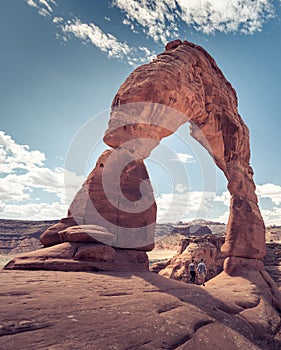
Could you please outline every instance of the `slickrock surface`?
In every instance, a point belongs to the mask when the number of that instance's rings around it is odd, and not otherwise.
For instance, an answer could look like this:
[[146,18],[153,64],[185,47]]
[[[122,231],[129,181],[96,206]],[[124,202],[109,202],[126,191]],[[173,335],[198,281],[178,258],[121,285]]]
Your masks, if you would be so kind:
[[0,274],[1,281],[0,302],[0,350],[66,350],[75,349],[96,350],[113,349],[117,350],[142,349],[212,350],[217,349],[238,350],[279,349],[281,345],[280,330],[280,317],[273,307],[268,286],[257,271],[246,271],[241,276],[231,277],[223,273],[202,287],[189,285],[173,280],[169,280],[149,272],[133,274],[127,273],[112,273],[108,274],[79,272],[37,271],[14,271],[2,270]]
[[203,145],[209,152],[217,165],[224,173],[228,181],[228,188],[231,194],[230,213],[225,244],[222,248],[223,252],[226,256],[239,256],[247,258],[262,259],[265,254],[265,226],[259,210],[253,177],[253,171],[249,163],[250,157],[249,132],[247,127],[238,113],[236,92],[225,78],[213,59],[203,48],[186,41],[176,40],[166,45],[166,51],[157,56],[152,62],[137,68],[120,87],[112,103],[112,111],[108,129],[103,140],[112,147],[127,147],[126,142],[131,146],[130,140],[148,138],[154,141],[149,143],[140,142],[134,150],[141,157],[147,157],[153,148],[159,143],[161,139],[175,132],[180,125],[190,121],[191,129],[191,135]]

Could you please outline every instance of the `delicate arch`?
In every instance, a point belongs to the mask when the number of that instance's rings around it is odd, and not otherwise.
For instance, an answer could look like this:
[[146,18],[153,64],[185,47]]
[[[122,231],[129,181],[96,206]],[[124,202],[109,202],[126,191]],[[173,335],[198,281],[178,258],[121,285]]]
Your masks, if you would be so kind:
[[[228,181],[228,189],[231,195],[230,212],[225,243],[222,248],[223,253],[229,257],[236,257],[262,259],[265,255],[265,226],[258,205],[253,178],[253,171],[249,163],[250,159],[249,130],[238,113],[236,92],[217,66],[213,58],[201,47],[186,41],[177,40],[167,44],[165,52],[159,55],[150,63],[139,67],[127,78],[118,91],[112,103],[112,111],[108,129],[105,134],[104,139],[105,143],[114,148],[118,148],[126,141],[133,139],[150,137],[157,141],[152,148],[164,137],[176,130],[183,123],[190,122],[191,135],[207,149],[217,165],[224,173]],[[180,120],[166,120],[170,130],[154,126],[159,124],[158,118],[165,118],[165,114],[157,113],[145,103],[140,105],[135,111],[134,118],[125,121],[122,112],[122,106],[140,102],[150,102],[156,105],[168,106],[180,112],[184,117]],[[140,157],[144,158],[148,156],[151,150],[141,148]],[[117,127],[120,121],[124,122],[127,127]]]

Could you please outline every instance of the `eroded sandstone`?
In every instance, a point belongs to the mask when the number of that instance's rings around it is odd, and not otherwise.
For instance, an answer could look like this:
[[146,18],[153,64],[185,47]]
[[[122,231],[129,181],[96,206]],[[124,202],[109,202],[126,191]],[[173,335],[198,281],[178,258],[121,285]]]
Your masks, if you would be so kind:
[[[228,181],[228,188],[231,194],[230,213],[225,244],[221,247],[225,256],[236,256],[257,259],[262,259],[265,254],[265,226],[259,210],[253,177],[253,171],[249,163],[250,159],[249,130],[238,113],[236,92],[220,70],[211,56],[201,47],[186,41],[177,40],[166,45],[166,51],[158,56],[152,62],[137,68],[125,81],[117,92],[112,104],[112,111],[108,129],[105,134],[104,141],[112,147],[132,147],[132,140],[137,139],[136,146],[133,150],[140,157],[147,157],[151,151],[163,138],[175,132],[180,125],[189,122],[192,136],[197,140],[207,149],[217,165],[224,173]],[[146,143],[144,139],[154,140]]]
[[230,213],[225,242],[221,249],[228,262],[225,266],[225,270],[230,273],[235,267],[235,262],[255,260],[261,260],[265,255],[265,227],[258,205],[250,159],[249,130],[238,113],[236,92],[216,64],[213,58],[201,47],[186,41],[177,40],[168,44],[165,51],[151,62],[137,68],[123,83],[113,100],[109,124],[104,136],[104,142],[113,148],[104,152],[99,158],[95,167],[75,197],[68,211],[68,217],[45,232],[40,239],[46,247],[69,240],[76,242],[80,240],[92,242],[97,238],[89,232],[77,234],[61,233],[70,226],[95,225],[105,229],[114,239],[102,242],[100,234],[96,241],[120,248],[147,250],[153,249],[156,208],[152,187],[143,161],[164,137],[172,134],[183,124],[189,122],[191,135],[208,150],[217,165],[224,173],[228,181],[228,188],[231,194]]

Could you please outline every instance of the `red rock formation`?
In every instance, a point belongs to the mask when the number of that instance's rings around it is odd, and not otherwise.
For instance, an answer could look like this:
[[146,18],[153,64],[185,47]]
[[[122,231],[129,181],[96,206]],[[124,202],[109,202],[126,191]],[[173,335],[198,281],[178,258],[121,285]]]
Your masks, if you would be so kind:
[[26,253],[16,257],[9,262],[4,269],[43,270],[74,271],[148,271],[148,258],[146,252],[129,249],[122,249],[114,248],[110,246],[102,244],[66,242],[32,252]]
[[219,69],[211,56],[202,48],[186,41],[177,40],[168,44],[165,51],[150,63],[136,69],[121,86],[112,103],[112,111],[108,128],[104,136],[104,142],[115,149],[106,151],[100,157],[96,166],[70,205],[67,218],[45,232],[40,239],[45,246],[57,244],[65,240],[84,239],[88,232],[64,235],[60,233],[75,222],[79,225],[94,225],[104,228],[108,233],[106,241],[115,236],[112,245],[117,247],[149,250],[153,248],[154,227],[156,216],[156,205],[154,201],[153,193],[143,161],[163,138],[173,133],[184,123],[190,122],[191,135],[207,149],[218,166],[224,173],[228,181],[228,188],[231,194],[230,214],[225,243],[221,249],[227,258],[224,271],[232,272],[236,265],[242,261],[246,262],[250,259],[262,259],[265,255],[265,227],[258,207],[252,168],[249,164],[250,154],[249,131],[237,111],[237,99],[235,91]]
[[208,280],[219,274],[223,269],[223,256],[221,252],[221,247],[225,240],[224,235],[215,235],[204,235],[200,237],[191,237],[182,239],[179,245],[177,253],[169,260],[165,264],[162,262],[153,264],[150,271],[155,272],[164,277],[179,280],[185,282],[189,282],[190,276],[188,266],[193,258],[196,266],[202,258],[204,258],[208,271],[207,278]]
[[[136,69],[121,86],[112,103],[112,111],[108,129],[105,134],[104,141],[113,148],[120,147],[129,149],[139,157],[146,157],[162,138],[171,134],[183,123],[190,122],[191,135],[203,145],[209,152],[218,166],[224,173],[228,181],[228,188],[231,194],[230,214],[225,243],[222,248],[224,255],[230,257],[241,257],[255,259],[262,259],[265,254],[265,226],[259,210],[253,177],[253,171],[249,163],[250,156],[249,133],[248,129],[237,111],[237,99],[235,91],[231,85],[226,79],[211,56],[202,48],[189,42],[176,40],[166,46],[166,51],[160,55],[153,61]],[[151,142],[144,142],[147,138]]]
[[[143,160],[134,160],[126,150],[107,150],[100,156],[95,167],[73,200],[68,211],[68,218],[62,219],[61,222],[48,229],[40,238],[41,243],[48,246],[60,243],[64,241],[89,242],[95,241],[97,235],[96,231],[85,231],[85,225],[94,225],[108,232],[110,236],[110,245],[123,248],[130,248],[149,251],[154,247],[154,233],[156,217],[156,205],[154,199],[153,192]],[[74,226],[79,225],[76,229],[76,235],[62,234],[61,232],[70,226]],[[108,240],[104,235],[104,239],[98,234],[98,241],[108,244]],[[78,228],[81,228],[79,235],[77,233]]]

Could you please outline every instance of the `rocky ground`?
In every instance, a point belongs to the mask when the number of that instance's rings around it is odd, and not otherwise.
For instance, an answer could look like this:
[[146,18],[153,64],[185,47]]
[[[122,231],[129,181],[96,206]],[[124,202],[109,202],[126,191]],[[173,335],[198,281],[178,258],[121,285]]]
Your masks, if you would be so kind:
[[117,350],[142,349],[212,350],[217,349],[237,350],[280,349],[281,345],[279,316],[270,305],[271,302],[268,295],[268,287],[255,271],[239,277],[231,277],[223,274],[208,282],[205,287],[195,286],[164,278],[153,273],[102,273],[43,271],[4,271],[0,272],[1,282],[0,303],[1,307],[0,320],[0,350],[68,350],[75,349],[94,350],[113,349]]
[[[232,277],[223,272],[207,282],[205,286],[192,285],[163,277],[151,272],[71,272],[55,271],[1,270],[0,275],[1,280],[0,303],[0,350],[31,350],[112,349],[121,350],[138,349],[217,350],[260,349],[277,350],[281,348],[281,302],[278,298],[278,290],[266,274],[254,270],[242,271]],[[206,228],[200,229],[206,223],[200,222],[197,231],[186,224],[174,225],[157,226],[156,249],[149,253],[150,259],[163,260],[172,256],[176,248],[180,254],[179,245],[175,238],[188,242],[191,233],[196,240],[201,241]],[[273,238],[267,244],[266,269],[281,287],[280,271],[281,249],[277,239],[278,229],[274,228]],[[213,240],[217,236],[221,237],[225,228],[223,224],[209,224],[208,229],[217,234],[211,234]],[[39,234],[35,224],[31,230],[25,233],[25,239],[30,239]],[[15,245],[16,249],[32,250],[27,246]],[[16,240],[11,228],[11,248]],[[7,230],[2,227],[1,234],[8,238]],[[185,248],[183,243],[180,249]]]

